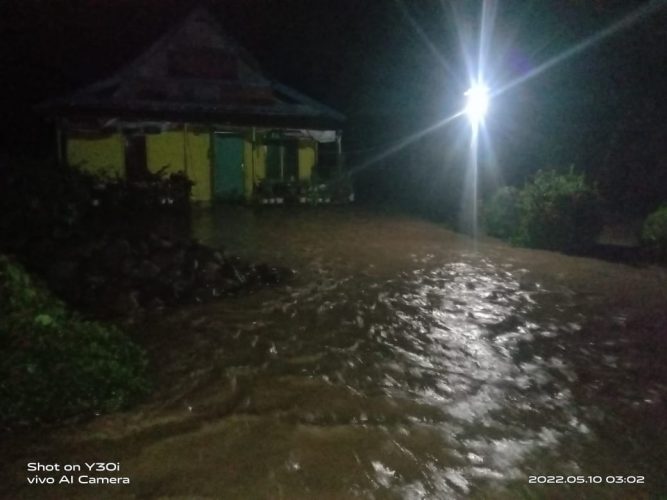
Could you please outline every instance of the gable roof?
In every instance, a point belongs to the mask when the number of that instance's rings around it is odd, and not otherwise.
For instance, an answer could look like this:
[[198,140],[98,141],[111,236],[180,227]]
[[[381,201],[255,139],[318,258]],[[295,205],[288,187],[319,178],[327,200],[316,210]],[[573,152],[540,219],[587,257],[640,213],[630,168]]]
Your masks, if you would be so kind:
[[95,83],[69,96],[49,101],[39,107],[44,111],[59,115],[121,116],[131,118],[220,122],[243,125],[325,128],[339,128],[345,117],[335,110],[267,77],[251,54],[233,40],[227,37],[211,14],[205,8],[196,8],[181,25],[168,32],[137,58],[109,78]]

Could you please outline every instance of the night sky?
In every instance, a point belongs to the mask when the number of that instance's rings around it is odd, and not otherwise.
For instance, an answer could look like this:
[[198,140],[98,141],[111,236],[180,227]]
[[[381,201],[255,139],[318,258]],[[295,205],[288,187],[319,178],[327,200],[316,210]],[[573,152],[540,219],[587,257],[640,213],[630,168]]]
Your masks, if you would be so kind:
[[[74,0],[4,0],[1,9],[2,34],[0,56],[4,87],[2,95],[4,150],[19,153],[49,151],[49,129],[30,111],[34,104],[107,76],[147,47],[197,5],[207,5],[228,33],[254,54],[269,75],[344,112],[348,117],[344,138],[352,160],[357,152],[387,144],[458,109],[468,82],[461,39],[471,54],[476,54],[481,2],[415,1],[291,0],[279,1]],[[549,164],[585,163],[587,169],[601,171],[606,163],[639,164],[650,170],[644,176],[667,170],[664,160],[667,75],[667,8],[661,8],[633,25],[504,94],[494,103],[489,125],[497,142],[502,142],[510,159],[523,152],[514,164],[533,164],[535,168]],[[496,19],[487,65],[489,86],[500,86],[530,70],[638,8],[655,2],[589,0],[535,1],[495,1]],[[629,146],[619,149],[619,140]]]

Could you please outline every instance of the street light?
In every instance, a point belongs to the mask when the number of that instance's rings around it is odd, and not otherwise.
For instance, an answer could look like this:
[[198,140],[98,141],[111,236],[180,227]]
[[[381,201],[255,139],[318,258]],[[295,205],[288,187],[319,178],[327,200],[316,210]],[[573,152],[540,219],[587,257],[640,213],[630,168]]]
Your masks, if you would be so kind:
[[484,118],[488,109],[489,101],[489,90],[484,84],[476,83],[463,94],[466,96],[467,100],[465,111],[471,124],[476,129],[484,119]]
[[467,116],[471,126],[469,166],[467,178],[469,182],[471,207],[470,217],[471,227],[475,248],[477,248],[478,222],[478,179],[479,161],[478,157],[479,151],[479,132],[488,108],[490,99],[488,87],[480,82],[476,82],[464,94],[467,101],[464,111]]

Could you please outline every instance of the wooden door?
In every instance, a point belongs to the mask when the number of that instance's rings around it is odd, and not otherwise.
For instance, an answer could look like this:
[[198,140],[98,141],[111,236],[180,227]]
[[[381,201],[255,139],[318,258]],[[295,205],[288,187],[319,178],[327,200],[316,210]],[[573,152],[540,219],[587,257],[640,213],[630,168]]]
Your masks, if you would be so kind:
[[133,182],[145,180],[149,177],[149,172],[147,167],[146,146],[145,135],[127,135],[125,143],[125,165],[126,177],[128,181]]

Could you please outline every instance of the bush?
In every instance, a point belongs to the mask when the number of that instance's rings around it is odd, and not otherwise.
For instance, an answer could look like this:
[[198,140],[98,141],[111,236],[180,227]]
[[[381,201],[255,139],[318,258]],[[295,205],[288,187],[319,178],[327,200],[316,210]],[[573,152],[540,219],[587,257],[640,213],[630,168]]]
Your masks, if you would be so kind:
[[601,202],[596,190],[586,183],[583,175],[571,170],[565,174],[552,171],[539,171],[532,182],[528,183],[521,189],[510,187],[504,187],[498,190],[485,206],[483,214],[486,232],[490,235],[510,240],[524,246],[554,250],[575,251],[585,250],[593,245],[602,227]]
[[526,185],[521,191],[520,200],[521,221],[515,240],[520,244],[531,247],[567,251],[581,251],[593,246],[602,227],[601,201],[596,189],[587,184],[583,175],[571,170],[565,174],[552,171],[539,171],[532,182]]
[[80,228],[91,205],[90,201],[94,182],[92,177],[68,168],[60,167],[46,163],[13,162],[0,165],[0,190],[3,194],[0,198],[0,243],[4,248],[17,253],[24,248],[30,248],[35,241],[47,236],[64,240],[71,238]]
[[[94,205],[97,207],[96,212],[118,217],[133,216],[138,213],[150,213],[160,210],[166,210],[183,212],[189,210],[191,189],[194,184],[184,173],[178,172],[166,175],[163,170],[155,173],[148,173],[140,182],[130,182],[119,179],[106,179],[98,180],[92,193]],[[107,213],[112,210],[112,214]]]
[[644,245],[654,257],[660,260],[667,261],[667,204],[663,206],[649,215],[646,219],[642,227],[641,238]]
[[147,387],[144,375],[146,362],[143,352],[115,327],[84,319],[68,310],[46,290],[32,281],[22,268],[6,257],[0,255],[0,426],[10,426],[40,422],[51,422],[70,417],[112,411],[123,407],[144,393]]
[[176,173],[166,176],[162,171],[149,175],[141,182],[129,182],[116,178],[96,176],[72,167],[57,165],[47,162],[28,162],[16,161],[0,164],[0,230],[0,247],[9,252],[24,255],[26,251],[31,252],[35,242],[48,238],[59,241],[69,241],[83,234],[87,235],[115,224],[126,225],[128,220],[133,220],[142,215],[153,216],[157,213],[187,212],[192,183],[183,173]]
[[487,234],[504,239],[512,239],[515,235],[518,226],[520,221],[519,190],[513,187],[506,186],[499,189],[487,203],[484,208],[483,219],[484,226]]

